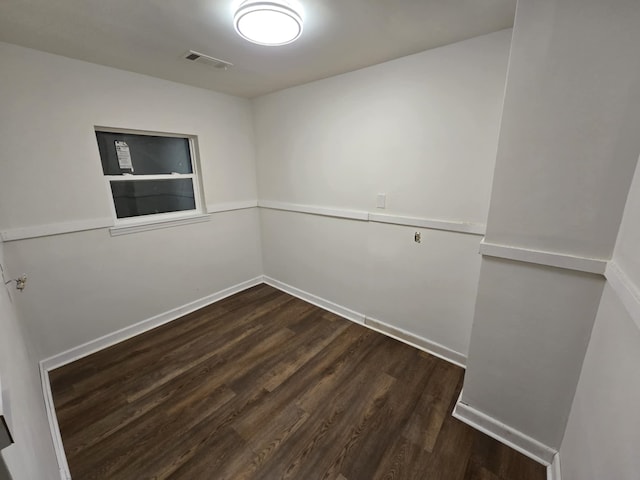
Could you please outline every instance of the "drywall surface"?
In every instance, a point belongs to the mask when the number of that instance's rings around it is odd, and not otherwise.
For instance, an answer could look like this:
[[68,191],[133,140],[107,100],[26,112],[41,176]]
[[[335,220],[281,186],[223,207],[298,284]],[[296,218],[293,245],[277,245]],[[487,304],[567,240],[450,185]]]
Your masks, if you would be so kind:
[[636,290],[640,292],[640,189],[640,168],[636,167],[631,189],[628,196],[623,218],[614,251],[613,258],[615,262],[624,272],[629,279],[635,286]]
[[[390,323],[394,326],[444,346],[466,356],[470,338],[481,259],[477,252],[479,237],[450,232],[374,223],[370,223],[367,236],[369,261],[367,266],[368,296],[366,315]],[[421,233],[421,243],[414,242],[415,232]]]
[[604,292],[580,378],[560,453],[563,480],[598,480],[603,479],[636,480],[640,471],[640,456],[637,449],[640,444],[640,422],[637,411],[640,400],[640,330],[626,311],[615,292],[607,285]]
[[365,259],[367,223],[307,214],[261,209],[261,229],[264,271],[266,275],[292,286],[362,314],[365,307],[365,288],[366,278],[363,274]]
[[254,102],[259,193],[261,199],[366,210],[376,208],[376,193],[387,193],[387,212],[442,219],[484,223],[488,207],[511,30],[498,32],[257,98]]
[[[95,125],[197,135],[205,200],[209,205],[257,198],[251,105],[250,101],[123,71],[0,43],[0,102],[2,113],[0,120],[0,161],[4,167],[0,180],[0,230],[111,218],[110,193],[104,180],[94,130]],[[13,271],[29,274],[29,285],[17,301],[18,312],[29,328],[31,339],[41,359],[262,274],[258,213],[253,209],[211,215],[207,222],[111,237],[107,228],[10,242],[6,244],[7,261]]]
[[[607,259],[611,257],[640,147],[637,129],[640,119],[640,59],[635,52],[640,41],[640,11],[635,0],[615,0],[605,3],[595,0],[543,0],[519,2],[515,19],[500,134],[486,236],[488,242],[574,256]],[[483,257],[463,395],[463,402],[555,450],[560,447],[605,280],[601,276]]]
[[577,383],[604,282],[603,276],[488,257],[483,257],[462,401],[480,411],[552,448],[559,448]]
[[42,359],[201,298],[257,276],[261,274],[260,240],[256,233],[258,226],[258,213],[256,208],[212,215],[208,222],[113,237],[104,229],[11,242],[5,245],[11,270],[29,274],[28,287],[21,295],[20,314],[29,325]]
[[[254,99],[259,196],[261,200],[381,213],[483,224],[486,218],[495,156],[511,31],[506,30]],[[479,266],[479,236],[294,213],[261,210],[265,274],[306,291],[466,355],[468,345]],[[386,209],[376,209],[376,195],[386,193]],[[417,245],[413,239],[415,231],[423,233],[423,242]]]
[[[639,302],[628,304],[626,308],[617,292],[608,284],[605,288],[582,370],[565,435],[560,451],[562,476],[566,480],[594,480],[605,478],[624,480],[636,479],[640,470],[640,457],[637,452],[640,441],[640,418],[637,413],[640,397],[640,324],[636,323],[630,315],[629,305],[634,308],[636,319],[640,306]],[[640,292],[640,230],[638,224],[640,213],[640,169],[636,169],[613,256],[616,264],[630,282],[626,287],[635,292]]]
[[94,130],[94,126],[103,126],[197,135],[204,188],[205,201],[209,204],[256,198],[256,185],[251,107],[247,100],[32,50],[0,42],[0,104],[2,112],[0,119],[0,157],[4,168],[0,180],[0,226],[3,230],[20,227],[99,218],[111,217],[110,194],[103,176]]
[[516,14],[506,90],[486,240],[497,243],[596,258],[610,259],[640,145],[637,127],[640,122],[640,60],[636,49],[640,42],[640,11],[636,0],[616,0],[604,2],[597,0],[542,0],[520,2]]
[[37,356],[35,355],[25,332],[25,325],[18,317],[12,299],[21,294],[12,284],[5,287],[4,282],[12,277],[4,261],[3,246],[0,241],[0,262],[4,269],[4,276],[0,293],[0,377],[2,381],[3,412],[10,428],[15,443],[4,449],[0,453],[13,480],[52,479],[59,479],[58,467],[54,452],[45,411],[43,395],[41,390]]

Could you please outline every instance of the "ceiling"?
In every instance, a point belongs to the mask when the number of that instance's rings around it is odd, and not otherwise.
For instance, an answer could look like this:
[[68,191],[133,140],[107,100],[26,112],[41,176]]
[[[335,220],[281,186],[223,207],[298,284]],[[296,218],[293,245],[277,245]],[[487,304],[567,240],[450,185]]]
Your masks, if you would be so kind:
[[[512,26],[516,0],[300,0],[290,3],[301,7],[304,24],[303,36],[293,44],[279,47],[266,47],[249,43],[237,35],[232,24],[233,11],[239,0],[3,0],[0,4],[0,40],[70,57],[244,97],[252,97],[357,69]],[[233,63],[233,67],[225,71],[182,59],[189,49]]]

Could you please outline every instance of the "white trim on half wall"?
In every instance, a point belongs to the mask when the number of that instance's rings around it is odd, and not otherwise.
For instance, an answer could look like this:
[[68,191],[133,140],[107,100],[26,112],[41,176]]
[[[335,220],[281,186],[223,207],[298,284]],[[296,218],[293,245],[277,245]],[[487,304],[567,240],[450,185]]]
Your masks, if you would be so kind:
[[292,203],[267,200],[258,200],[258,207],[274,210],[279,210],[283,211],[301,213],[331,217],[345,219],[364,221],[368,221],[369,213],[365,211],[344,209],[340,208],[311,205],[296,204]]
[[479,251],[482,255],[548,266],[596,274],[604,274],[608,260],[600,259],[577,256],[556,252],[535,250],[526,248],[489,242],[483,238],[481,242]]

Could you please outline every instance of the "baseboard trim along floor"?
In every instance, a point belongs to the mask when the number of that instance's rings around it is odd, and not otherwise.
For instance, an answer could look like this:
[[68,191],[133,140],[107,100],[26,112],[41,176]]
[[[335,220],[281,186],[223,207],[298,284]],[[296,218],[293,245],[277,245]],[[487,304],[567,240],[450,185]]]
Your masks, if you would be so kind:
[[62,366],[80,359],[98,351],[131,338],[177,319],[185,315],[254,286],[263,283],[263,275],[251,279],[155,316],[65,351],[40,361],[40,373],[46,411],[62,480],[70,480],[71,478],[57,419],[50,385],[49,372]]
[[357,323],[363,325],[365,324],[365,315],[305,291],[292,286],[268,276],[264,276],[264,283],[310,303],[324,309],[336,314],[346,319]]
[[258,276],[170,310],[90,341],[45,359],[40,362],[42,368],[48,371],[55,369],[113,345],[121,342],[177,319],[189,313],[193,312],[232,295],[264,282],[262,276]]
[[[259,284],[264,283],[354,322],[393,338],[464,368],[467,358],[462,354],[437,343],[403,330],[330,301],[267,276],[259,276],[155,316],[65,351],[40,361],[41,380],[47,414],[62,480],[71,479],[58,424],[50,385],[49,372],[55,369],[103,349],[170,322],[199,309]],[[458,419],[509,446],[538,462],[548,466],[547,475],[548,480],[560,480],[559,462],[556,451],[478,411],[472,407],[462,403],[459,398],[452,415]]]
[[291,295],[306,301],[338,315],[346,319],[357,323],[409,345],[443,359],[465,369],[466,357],[462,354],[430,340],[416,335],[360,313],[280,281],[266,275],[263,282]]
[[378,320],[370,317],[365,317],[365,321],[364,325],[374,330],[433,355],[463,368],[466,368],[466,356],[460,353],[450,349],[442,345],[411,333]]
[[554,457],[554,458],[551,464],[547,468],[547,480],[561,480],[560,457],[558,452]]
[[547,466],[552,464],[557,454],[556,450],[548,446],[543,444],[521,432],[509,426],[461,401],[462,394],[461,392],[452,414],[454,417],[467,424],[540,463]]

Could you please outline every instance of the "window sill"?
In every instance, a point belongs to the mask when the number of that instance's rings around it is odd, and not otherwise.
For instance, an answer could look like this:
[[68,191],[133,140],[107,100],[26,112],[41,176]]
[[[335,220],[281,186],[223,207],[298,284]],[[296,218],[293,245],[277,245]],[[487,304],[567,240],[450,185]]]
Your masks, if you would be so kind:
[[118,225],[110,228],[110,232],[111,236],[117,236],[141,232],[190,224],[197,223],[207,222],[210,218],[208,214],[199,214],[191,216],[172,219],[168,219],[142,222],[129,225]]

